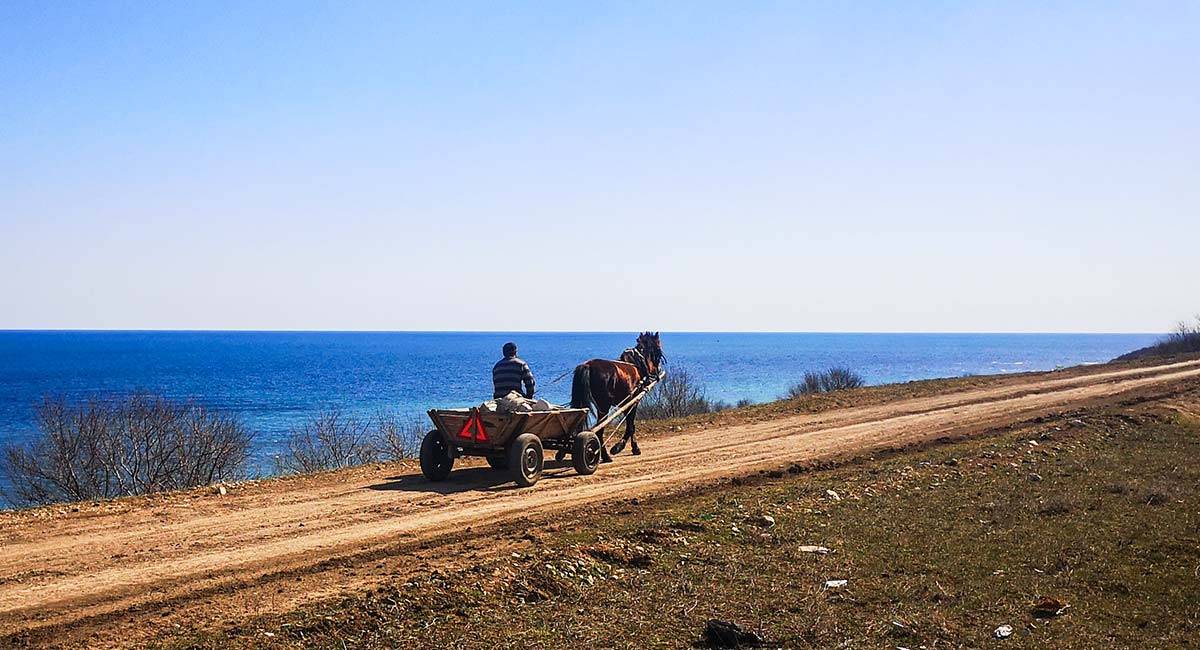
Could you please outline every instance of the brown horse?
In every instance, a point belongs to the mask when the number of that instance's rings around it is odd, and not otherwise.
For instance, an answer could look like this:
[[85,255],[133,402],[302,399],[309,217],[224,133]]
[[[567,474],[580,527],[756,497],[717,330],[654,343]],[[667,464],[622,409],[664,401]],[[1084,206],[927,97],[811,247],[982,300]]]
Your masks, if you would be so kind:
[[[574,371],[571,402],[572,408],[594,408],[597,420],[603,418],[611,408],[629,396],[644,377],[658,374],[664,360],[659,333],[644,332],[638,336],[636,347],[624,350],[618,361],[599,359],[592,359],[577,366]],[[637,409],[635,405],[626,415],[624,438],[612,447],[611,453],[615,455],[623,449],[626,443],[630,443],[633,455],[640,455],[640,450],[635,437],[635,421]],[[611,462],[609,451],[603,447],[603,430],[596,432],[601,440],[602,462]]]

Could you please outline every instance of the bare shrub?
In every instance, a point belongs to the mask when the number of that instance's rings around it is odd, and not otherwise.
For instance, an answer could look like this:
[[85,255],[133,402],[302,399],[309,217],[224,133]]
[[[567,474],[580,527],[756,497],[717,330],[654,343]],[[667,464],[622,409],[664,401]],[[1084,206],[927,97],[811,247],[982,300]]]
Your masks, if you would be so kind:
[[785,398],[794,398],[821,393],[862,387],[866,384],[862,377],[848,368],[840,366],[834,366],[823,372],[807,371],[802,381],[789,387]]
[[40,435],[28,445],[9,444],[4,448],[0,466],[11,487],[10,501],[18,505],[36,505],[57,502],[109,498],[189,488],[244,477],[252,438],[237,418],[192,402],[176,403],[161,396],[141,392],[108,400],[94,399],[73,405],[62,398],[47,398],[35,408]]
[[426,431],[425,422],[412,418],[403,418],[392,412],[381,412],[375,419],[375,436],[380,455],[385,459],[395,461],[412,458],[417,456],[422,438]]
[[1200,352],[1200,314],[1197,314],[1194,323],[1183,321],[1177,324],[1173,331],[1160,339],[1152,345],[1121,356],[1116,360],[1128,360],[1148,357],[1167,356]]
[[277,469],[280,473],[307,473],[346,468],[376,462],[381,456],[379,445],[369,422],[342,415],[339,410],[331,409],[322,412],[289,433],[284,452],[276,459]]
[[848,368],[844,367],[832,367],[822,376],[822,387],[825,392],[857,388],[864,386],[865,382],[861,377]]
[[791,386],[788,390],[787,397],[792,398],[819,393],[822,391],[821,373],[809,371],[806,372],[802,381]]
[[647,419],[667,419],[712,412],[721,404],[712,402],[707,398],[704,390],[686,369],[678,369],[668,374],[640,403],[637,410],[637,417]]
[[1164,348],[1166,353],[1173,354],[1196,352],[1200,351],[1200,313],[1195,318],[1195,323],[1189,323],[1185,321],[1178,323],[1175,330],[1158,343],[1159,347]]

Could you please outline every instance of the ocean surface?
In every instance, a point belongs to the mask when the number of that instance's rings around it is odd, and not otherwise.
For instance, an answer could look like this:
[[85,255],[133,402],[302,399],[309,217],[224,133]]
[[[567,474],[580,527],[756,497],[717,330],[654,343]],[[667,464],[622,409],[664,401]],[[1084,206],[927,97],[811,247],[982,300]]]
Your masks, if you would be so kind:
[[[74,399],[146,389],[178,398],[189,398],[238,413],[256,436],[256,463],[265,471],[289,429],[327,407],[366,418],[384,409],[420,419],[430,407],[467,406],[491,396],[490,369],[506,340],[514,340],[537,377],[540,395],[557,402],[569,401],[570,377],[552,382],[582,361],[594,357],[613,358],[634,342],[635,333],[481,333],[0,331],[0,444],[25,441],[36,432],[34,404],[46,395]],[[838,364],[850,367],[872,384],[964,375],[1020,372],[1104,361],[1154,341],[1154,334],[831,334],[663,333],[667,369],[685,367],[701,381],[709,397],[730,402],[775,400],[807,370]]]

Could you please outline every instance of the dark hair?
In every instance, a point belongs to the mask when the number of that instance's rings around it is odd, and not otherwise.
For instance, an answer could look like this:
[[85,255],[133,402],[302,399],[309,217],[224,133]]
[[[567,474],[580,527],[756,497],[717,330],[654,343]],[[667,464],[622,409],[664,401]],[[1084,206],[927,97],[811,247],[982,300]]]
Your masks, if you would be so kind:
[[505,356],[515,356],[517,352],[517,345],[512,342],[508,342],[503,345],[502,351]]

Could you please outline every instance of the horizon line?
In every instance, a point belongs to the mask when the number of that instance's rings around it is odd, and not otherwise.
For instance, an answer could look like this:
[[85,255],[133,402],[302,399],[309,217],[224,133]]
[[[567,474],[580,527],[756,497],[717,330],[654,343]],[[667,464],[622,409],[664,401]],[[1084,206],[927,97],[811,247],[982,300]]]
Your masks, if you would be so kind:
[[[244,328],[210,329],[202,328],[0,328],[0,333],[260,333],[264,334],[277,333],[347,334],[352,333],[375,334],[626,334],[646,330],[532,330],[510,329],[459,330],[451,329],[270,329]],[[1049,335],[1060,334],[1083,335],[1141,335],[1154,336],[1167,334],[1169,332],[1131,331],[1018,330],[838,330],[656,330],[668,334],[834,334],[858,335],[867,334],[945,335],[958,334],[1003,335]]]

